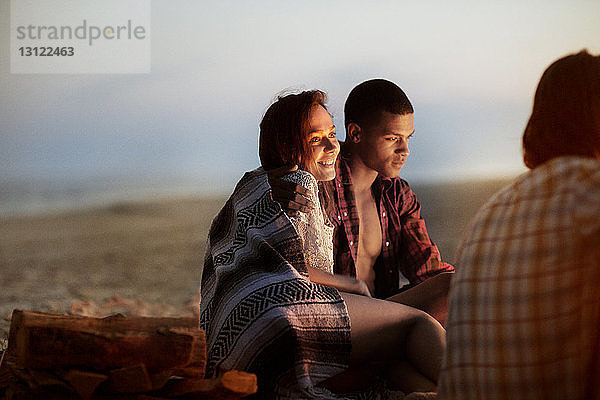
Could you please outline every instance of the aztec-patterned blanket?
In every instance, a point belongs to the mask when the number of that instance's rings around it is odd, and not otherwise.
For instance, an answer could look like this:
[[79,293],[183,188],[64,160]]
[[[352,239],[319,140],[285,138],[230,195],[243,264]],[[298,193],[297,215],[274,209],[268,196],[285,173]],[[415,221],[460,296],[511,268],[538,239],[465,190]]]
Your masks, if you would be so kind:
[[351,349],[350,338],[350,322],[345,304],[337,289],[309,282],[300,238],[291,222],[278,203],[272,200],[266,174],[260,169],[244,174],[231,196],[214,220],[210,229],[201,286],[200,323],[207,335],[207,377],[221,370],[237,369],[255,373],[259,381],[258,398],[292,399],[337,398],[331,392],[314,386],[321,381],[339,373],[348,367]]

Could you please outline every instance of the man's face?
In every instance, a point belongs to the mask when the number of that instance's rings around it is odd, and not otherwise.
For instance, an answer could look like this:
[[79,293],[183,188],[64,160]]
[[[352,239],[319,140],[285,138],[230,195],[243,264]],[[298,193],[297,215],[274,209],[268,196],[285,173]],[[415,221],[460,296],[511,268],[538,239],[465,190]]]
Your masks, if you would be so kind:
[[362,160],[366,166],[374,170],[387,177],[396,177],[405,163],[410,152],[408,145],[409,139],[414,132],[414,114],[408,114],[400,115],[387,112],[381,112],[377,121],[361,129],[360,136],[360,140],[357,147]]

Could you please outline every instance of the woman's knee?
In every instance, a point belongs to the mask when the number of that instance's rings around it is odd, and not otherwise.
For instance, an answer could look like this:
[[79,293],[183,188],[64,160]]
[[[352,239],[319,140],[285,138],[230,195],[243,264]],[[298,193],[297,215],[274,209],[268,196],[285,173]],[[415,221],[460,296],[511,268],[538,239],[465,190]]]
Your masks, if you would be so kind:
[[351,321],[352,359],[356,362],[363,362],[371,360],[382,361],[403,357],[406,353],[406,343],[416,341],[411,338],[411,332],[417,327],[422,330],[421,326],[426,326],[430,324],[439,324],[426,313],[408,306],[396,303],[353,295],[343,294]]

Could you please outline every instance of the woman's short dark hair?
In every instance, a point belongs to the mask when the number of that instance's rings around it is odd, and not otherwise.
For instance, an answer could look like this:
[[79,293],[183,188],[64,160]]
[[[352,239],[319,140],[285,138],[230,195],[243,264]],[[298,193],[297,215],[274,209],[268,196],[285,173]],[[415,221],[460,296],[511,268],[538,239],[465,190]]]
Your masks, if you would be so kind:
[[276,100],[267,110],[260,123],[259,154],[262,166],[266,171],[283,166],[296,164],[303,167],[309,156],[308,138],[305,134],[308,128],[308,120],[311,109],[315,104],[327,109],[325,103],[327,98],[324,92],[317,90],[312,90],[294,94],[279,95]]
[[381,112],[387,112],[400,115],[411,114],[415,112],[410,101],[402,89],[392,82],[384,79],[373,79],[361,83],[354,88],[349,94],[344,106],[345,126],[346,130],[349,123],[355,123],[364,128],[368,125],[377,122]]
[[566,56],[552,63],[544,72],[537,87],[533,104],[533,110],[523,135],[523,145],[524,161],[527,167],[533,168],[555,157],[566,155],[576,155],[599,158],[600,154],[600,57],[591,55],[584,50],[578,53]]

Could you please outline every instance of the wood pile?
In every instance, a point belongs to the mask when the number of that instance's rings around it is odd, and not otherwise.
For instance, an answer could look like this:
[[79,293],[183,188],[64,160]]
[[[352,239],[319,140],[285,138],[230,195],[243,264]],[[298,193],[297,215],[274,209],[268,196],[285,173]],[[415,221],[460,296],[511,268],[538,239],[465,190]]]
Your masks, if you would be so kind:
[[206,363],[206,339],[195,318],[124,317],[120,315],[103,318],[80,317],[15,310],[12,317],[8,346],[0,364],[0,399],[72,399],[95,400],[109,399],[138,400],[153,400],[179,398],[190,399],[238,399],[257,392],[256,376],[242,371],[228,371],[211,379],[204,379]]

